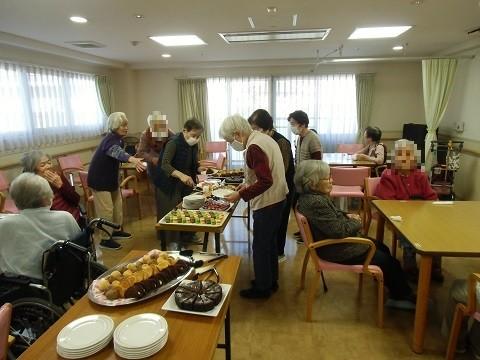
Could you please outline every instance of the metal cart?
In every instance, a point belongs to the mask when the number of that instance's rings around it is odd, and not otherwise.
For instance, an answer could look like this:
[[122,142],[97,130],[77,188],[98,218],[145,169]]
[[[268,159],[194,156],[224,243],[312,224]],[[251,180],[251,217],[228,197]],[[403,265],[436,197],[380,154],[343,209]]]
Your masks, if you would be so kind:
[[447,141],[431,141],[431,150],[434,154],[433,161],[434,164],[431,169],[431,183],[433,190],[437,193],[440,200],[455,200],[454,184],[456,173],[460,166],[460,154],[463,148],[464,141],[457,141],[449,140]]

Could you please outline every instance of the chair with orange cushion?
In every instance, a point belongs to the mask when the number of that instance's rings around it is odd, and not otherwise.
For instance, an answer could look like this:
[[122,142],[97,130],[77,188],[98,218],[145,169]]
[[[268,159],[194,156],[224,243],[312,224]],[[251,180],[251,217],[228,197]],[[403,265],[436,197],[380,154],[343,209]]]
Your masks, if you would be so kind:
[[4,208],[0,210],[0,212],[9,213],[18,213],[19,211],[14,202],[8,195],[10,184],[4,172],[0,170],[0,192],[2,192],[4,196],[3,207]]
[[[303,263],[301,275],[301,288],[304,289],[305,285],[305,276],[308,263],[310,258],[314,266],[315,275],[310,284],[308,291],[306,318],[307,321],[312,321],[312,312],[315,295],[321,275],[325,271],[345,271],[359,274],[359,283],[358,294],[360,297],[363,281],[363,274],[374,277],[377,281],[378,290],[377,323],[379,327],[383,327],[384,309],[384,288],[383,271],[377,266],[369,264],[376,250],[375,244],[371,240],[362,238],[352,237],[341,239],[314,241],[310,226],[306,217],[296,209],[295,214],[296,220],[299,227],[301,236],[307,249]],[[321,259],[317,254],[316,249],[333,244],[340,244],[343,243],[351,243],[369,245],[369,253],[363,265],[346,265],[329,262]]]
[[336,150],[337,153],[342,153],[353,154],[361,150],[366,146],[362,144],[338,144]]
[[461,328],[461,325],[464,317],[468,316],[471,317],[477,321],[480,321],[480,309],[476,307],[478,302],[476,289],[479,282],[480,284],[480,273],[474,273],[470,275],[468,289],[468,296],[466,304],[457,304],[451,328],[450,333],[446,356],[446,360],[453,360],[455,357],[458,339]]
[[[198,166],[215,168],[219,169],[223,169],[226,162],[227,152],[227,141],[212,141],[205,144],[205,153],[207,157],[211,157],[210,159],[200,160]],[[223,164],[221,168],[218,168],[218,159],[220,155],[224,156]],[[215,160],[215,154],[219,154]]]
[[10,303],[6,303],[0,307],[0,360],[6,360],[9,347],[13,341],[13,338],[9,335],[10,329],[10,325],[12,314],[12,306]]
[[[373,207],[371,203],[374,200],[378,200],[378,197],[374,196],[376,188],[380,182],[380,178],[378,177],[371,178],[371,177],[365,178],[364,195],[364,217],[363,221],[364,227],[364,234],[368,235],[372,219],[374,218],[378,218],[378,214]],[[397,235],[392,226],[391,230],[392,232],[392,241],[391,252],[393,257],[396,257],[397,244],[398,242]]]

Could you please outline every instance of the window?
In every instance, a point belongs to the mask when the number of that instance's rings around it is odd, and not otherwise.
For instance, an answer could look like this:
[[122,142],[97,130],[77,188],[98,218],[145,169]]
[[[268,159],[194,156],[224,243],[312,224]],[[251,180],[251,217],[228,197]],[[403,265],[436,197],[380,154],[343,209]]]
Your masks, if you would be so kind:
[[308,114],[310,122],[309,128],[316,130],[320,137],[324,152],[335,152],[337,143],[355,143],[357,134],[356,91],[355,74],[336,74],[334,75],[285,77],[274,78],[274,121],[276,129],[290,140],[293,144],[294,136],[289,129],[288,115],[295,110],[303,110]]
[[[211,139],[213,141],[224,140],[219,137],[219,129],[222,122],[226,117],[237,113],[246,118],[255,110],[259,108],[263,108],[270,111],[271,87],[271,77],[248,77],[234,78],[216,77],[207,79],[208,101],[208,109]],[[229,149],[229,166],[234,167],[243,165],[243,157],[242,153]]]
[[[218,131],[223,119],[228,116],[237,113],[246,118],[256,109],[263,108],[271,112],[276,129],[290,140],[294,146],[295,136],[291,133],[287,115],[296,110],[303,110],[308,114],[310,122],[309,127],[316,130],[319,134],[324,152],[335,152],[337,143],[355,143],[357,135],[356,86],[354,74],[332,74],[334,75],[265,77],[254,77],[228,78],[224,77],[207,79],[209,120],[212,140],[219,140]],[[240,153],[233,151],[230,157],[233,166],[240,165],[243,160]]]
[[0,152],[8,152],[78,141],[101,134],[104,129],[106,117],[101,107],[97,94],[94,75],[59,70],[0,61],[0,118],[2,122],[0,129]]

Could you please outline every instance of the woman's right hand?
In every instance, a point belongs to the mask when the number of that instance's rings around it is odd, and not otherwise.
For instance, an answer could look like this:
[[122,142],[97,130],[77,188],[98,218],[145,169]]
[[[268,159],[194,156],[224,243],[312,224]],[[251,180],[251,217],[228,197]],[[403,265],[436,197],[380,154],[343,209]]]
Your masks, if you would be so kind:
[[190,176],[184,174],[183,173],[181,177],[180,175],[180,181],[185,185],[193,188],[195,185],[194,181],[193,180]]
[[135,164],[135,165],[137,172],[141,173],[141,172],[145,171],[146,167],[143,163],[143,158],[139,158],[131,156],[128,161],[133,164]]

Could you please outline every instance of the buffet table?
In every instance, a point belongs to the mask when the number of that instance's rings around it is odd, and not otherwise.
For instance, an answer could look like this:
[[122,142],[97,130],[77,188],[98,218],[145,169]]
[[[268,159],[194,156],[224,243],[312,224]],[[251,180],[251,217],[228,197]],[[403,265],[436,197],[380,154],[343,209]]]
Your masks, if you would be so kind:
[[[111,317],[117,325],[125,319],[134,315],[144,313],[154,313],[162,315],[168,321],[169,337],[166,347],[148,359],[208,359],[213,358],[216,347],[225,349],[227,360],[231,359],[230,334],[230,304],[241,257],[231,256],[219,262],[216,267],[223,284],[232,284],[232,289],[228,294],[224,304],[217,317],[208,317],[161,310],[163,305],[173,291],[169,291],[154,298],[134,304],[116,307],[105,307],[92,303],[85,295],[78,301],[26,351],[22,355],[19,359],[27,360],[31,359],[42,360],[63,359],[56,353],[56,338],[61,329],[74,320],[90,314],[104,314]],[[114,353],[113,344],[111,341],[107,347],[88,359],[121,359]],[[147,252],[135,250],[129,253],[122,262],[140,257]],[[225,326],[225,344],[217,344],[223,326]]]
[[[155,226],[157,230],[187,232],[204,232],[203,251],[206,252],[208,247],[209,236],[210,232],[214,234],[215,244],[215,253],[221,253],[220,238],[220,234],[223,233],[231,218],[234,217],[240,217],[244,218],[244,216],[233,216],[239,201],[232,204],[234,205],[226,212],[226,218],[221,225],[214,226],[203,224],[185,224],[171,223],[169,224],[157,222]],[[165,235],[161,231],[160,235],[161,245],[161,249],[165,251],[167,247]],[[248,205],[248,212],[247,216],[248,228],[250,228],[250,208]]]

